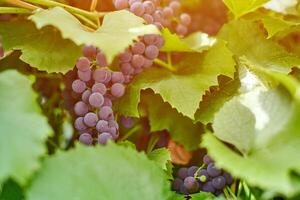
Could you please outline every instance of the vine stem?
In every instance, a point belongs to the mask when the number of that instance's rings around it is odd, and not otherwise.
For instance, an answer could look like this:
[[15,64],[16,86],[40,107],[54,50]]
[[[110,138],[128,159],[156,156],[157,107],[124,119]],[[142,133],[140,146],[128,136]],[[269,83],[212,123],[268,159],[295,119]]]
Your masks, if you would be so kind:
[[19,0],[5,0],[5,2],[16,6],[20,6],[19,7],[31,10],[35,10],[41,8],[39,7],[26,2]]
[[95,11],[98,3],[98,0],[92,0],[90,8],[90,11]]
[[156,134],[152,134],[150,140],[149,140],[146,152],[147,154],[151,152],[152,151],[159,140],[159,136]]
[[154,60],[154,63],[160,66],[169,70],[173,72],[177,71],[176,70],[173,66],[167,63],[166,63],[163,61],[157,58],[157,59]]
[[84,27],[91,31],[96,31],[94,30],[98,28],[98,24],[97,26],[93,21],[86,17],[78,14],[74,14],[76,17],[85,22],[92,27],[88,27],[86,26]]
[[28,14],[32,13],[32,10],[24,8],[14,7],[0,7],[0,13],[2,14],[6,13],[11,14]]
[[124,141],[125,140],[138,131],[142,128],[141,125],[138,125],[136,126],[131,129],[120,139],[118,140],[120,141]]

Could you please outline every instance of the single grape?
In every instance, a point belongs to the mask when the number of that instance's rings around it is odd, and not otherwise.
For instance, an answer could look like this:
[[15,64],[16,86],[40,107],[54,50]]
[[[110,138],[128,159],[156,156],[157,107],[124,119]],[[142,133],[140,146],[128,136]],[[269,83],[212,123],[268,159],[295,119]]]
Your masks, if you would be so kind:
[[109,119],[109,127],[113,127],[117,129],[118,130],[119,130],[119,126],[117,122],[115,120],[111,119],[110,121]]
[[226,184],[226,180],[223,176],[219,176],[212,179],[212,184],[215,189],[219,189],[220,190],[224,188]]
[[145,44],[141,42],[137,42],[133,44],[131,48],[131,50],[133,54],[143,54],[145,52],[145,48],[146,48]]
[[146,47],[145,53],[146,57],[150,59],[154,59],[158,57],[159,53],[159,48],[158,50],[157,46],[153,45],[150,45]]
[[186,26],[190,25],[191,21],[191,16],[188,14],[184,13],[180,15],[180,20],[181,24],[185,25]]
[[110,81],[111,77],[111,75],[109,71],[104,69],[96,69],[93,74],[93,77],[96,82],[105,83]]
[[97,92],[93,93],[92,93],[89,98],[89,104],[94,107],[96,108],[100,108],[103,104],[104,102],[104,98],[102,94]]
[[103,120],[110,120],[114,119],[113,111],[111,107],[107,106],[103,106],[100,110],[99,114],[99,118]]
[[97,92],[103,95],[105,95],[107,90],[106,86],[104,85],[106,84],[101,83],[97,83],[93,85],[92,88],[92,92],[95,92],[93,93]]
[[130,62],[132,58],[132,54],[131,51],[127,50],[123,53],[121,55],[120,53],[119,59],[121,63],[125,63]]
[[121,120],[122,125],[126,128],[128,129],[133,127],[134,123],[134,122],[133,118],[129,117],[122,117]]
[[111,79],[112,83],[124,83],[125,79],[124,75],[120,72],[113,72],[112,74],[112,78]]
[[153,64],[153,60],[145,58],[144,61],[145,61],[143,66],[141,67],[145,68],[148,68],[152,66]]
[[86,103],[89,103],[89,98],[92,93],[90,90],[85,90],[82,94],[82,101]]
[[184,185],[186,189],[187,189],[189,193],[195,193],[199,191],[199,184],[195,178],[190,176],[184,179]]
[[105,106],[112,107],[112,102],[110,98],[106,97],[104,97],[104,99],[103,108]]
[[174,13],[173,14],[173,9],[169,7],[165,7],[162,12],[163,17],[166,18],[171,18],[172,17]]
[[129,4],[128,5],[128,0],[114,0],[114,5],[116,9],[120,10],[128,8]]
[[162,11],[158,10],[156,10],[153,15],[154,22],[160,22],[158,23],[162,22]]
[[86,85],[85,82],[82,81],[78,79],[76,80],[74,80],[72,84],[72,90],[76,93],[81,93],[86,89]]
[[164,28],[162,24],[162,23],[159,22],[155,22],[154,25],[160,30],[162,30]]
[[179,35],[183,36],[187,34],[188,30],[186,26],[181,24],[178,24],[176,28],[176,33]]
[[97,54],[97,48],[91,45],[87,45],[89,46],[85,46],[83,49],[83,55],[88,58],[91,59],[95,59]]
[[109,129],[109,125],[107,121],[105,120],[99,120],[96,126],[97,131],[98,131],[102,133],[103,132],[107,132]]
[[99,66],[104,67],[106,67],[108,65],[106,59],[105,55],[101,52],[98,52],[96,58],[96,62],[97,62]]
[[88,58],[84,57],[80,57],[77,61],[76,66],[78,70],[84,72],[84,71],[88,71],[90,68],[90,62]]
[[98,137],[98,143],[104,145],[109,141],[107,140],[112,140],[113,139],[110,133],[103,132],[105,133],[101,133]]
[[197,171],[197,170],[200,168],[196,166],[192,166],[188,168],[188,176],[194,176]]
[[180,2],[178,1],[171,1],[169,5],[170,9],[171,7],[173,11],[175,13],[173,14],[178,14],[180,12],[181,6]]
[[124,75],[129,75],[134,73],[134,69],[130,63],[122,63],[121,66],[121,70]]
[[111,87],[111,93],[113,96],[118,98],[123,96],[125,92],[125,88],[123,84],[118,83],[114,83]]
[[224,171],[223,176],[226,180],[226,184],[229,185],[231,185],[233,183],[233,179],[231,175],[229,173],[225,172]]
[[187,176],[188,178],[188,169],[184,167],[182,169],[181,167],[178,171],[178,177],[182,179],[183,181]]
[[144,14],[142,17],[145,21],[147,24],[152,24],[154,21],[153,17],[149,14]]
[[179,192],[180,190],[181,185],[183,185],[183,181],[181,179],[177,178],[175,178],[172,183],[172,189],[175,191]]
[[183,183],[180,187],[180,193],[186,195],[190,194],[189,193],[187,189],[184,185]]
[[130,6],[134,3],[137,2],[142,2],[142,0],[129,0],[128,2]]
[[80,135],[79,140],[82,144],[91,145],[93,141],[93,139],[91,135],[87,133],[84,133]]
[[155,6],[153,2],[148,0],[147,0],[143,2],[143,5],[145,9],[145,13],[150,15],[154,13],[155,9]]
[[90,112],[88,113],[84,116],[84,123],[89,127],[95,127],[98,121],[98,117],[97,116],[95,113]]
[[144,56],[136,54],[136,55],[133,56],[131,62],[132,66],[135,68],[140,68],[144,65],[145,59],[144,61]]
[[209,175],[206,169],[202,169],[197,173],[197,177],[199,177],[200,182],[205,182],[209,179]]
[[83,117],[79,117],[75,120],[74,124],[74,128],[75,126],[76,130],[81,131],[88,129],[87,128],[85,124],[84,125]]
[[223,172],[215,166],[214,163],[211,163],[207,166],[207,170],[208,174],[212,177],[216,177],[218,176]]
[[206,182],[205,184],[203,184],[201,189],[203,190],[201,191],[208,192],[214,193],[215,191],[215,187],[214,189],[213,185],[211,181]]
[[142,16],[145,12],[145,10],[144,5],[140,2],[137,2],[133,3],[130,7],[130,11],[134,14],[138,16]]
[[85,82],[86,82],[90,81],[91,77],[91,70],[90,69],[86,71],[82,71],[78,70],[77,74],[78,72],[78,75],[79,79]]
[[119,136],[118,130],[114,127],[109,127],[108,133],[110,133],[113,139],[116,140]]
[[207,165],[209,165],[209,164],[214,162],[212,158],[210,156],[206,155],[203,157],[203,163]]
[[143,41],[144,41],[146,45],[151,45],[155,44],[155,43],[157,39],[157,35],[152,34],[148,34],[143,37]]
[[163,47],[164,43],[165,43],[164,38],[158,35],[156,40],[154,44],[156,46],[158,47],[156,48],[160,48]]
[[87,113],[88,113],[89,110],[87,105],[82,101],[77,102],[74,106],[74,111],[77,116],[83,116]]

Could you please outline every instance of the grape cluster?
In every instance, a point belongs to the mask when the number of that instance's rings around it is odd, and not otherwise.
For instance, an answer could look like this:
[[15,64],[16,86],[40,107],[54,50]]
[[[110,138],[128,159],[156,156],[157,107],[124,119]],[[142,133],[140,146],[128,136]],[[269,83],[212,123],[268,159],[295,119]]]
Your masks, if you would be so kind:
[[212,193],[216,195],[220,195],[225,187],[230,185],[234,182],[230,174],[216,167],[213,160],[206,154],[203,159],[203,166],[201,167],[194,166],[187,168],[183,167],[178,170],[177,175],[172,184],[172,189],[177,192],[186,195],[200,192],[200,191]]
[[[119,98],[125,94],[125,76],[120,72],[110,70],[107,66],[106,58],[100,50],[92,46],[86,46],[83,50],[84,57],[79,58],[76,64],[76,67],[74,71],[69,73],[73,74],[71,78],[73,80],[70,86],[72,99],[75,100],[73,107],[73,114],[76,118],[74,124],[74,126],[80,134],[79,139],[80,142],[85,144],[90,145],[94,143],[94,139],[96,136],[99,144],[106,144],[108,140],[116,140],[119,135],[119,127],[114,118],[114,113],[112,107],[112,101],[117,98]],[[72,105],[66,106],[70,108]]]
[[[180,35],[185,35],[187,32],[187,26],[191,23],[191,19],[189,15],[185,13],[180,15],[180,11],[181,5],[179,1],[171,1],[168,6],[163,8],[158,6],[160,4],[159,0],[114,0],[113,2],[117,10],[126,9],[138,16],[143,18],[147,24],[155,24],[160,30],[164,27],[172,28],[172,26],[175,26],[176,32]],[[133,75],[141,73],[143,70],[152,66],[154,61],[159,55],[159,50],[164,44],[164,40],[162,36],[153,34],[149,34],[139,38],[139,41],[137,41],[131,46],[124,51],[119,57],[120,68],[123,74],[125,74],[126,82],[130,82],[133,76]],[[178,20],[176,16],[179,18]]]

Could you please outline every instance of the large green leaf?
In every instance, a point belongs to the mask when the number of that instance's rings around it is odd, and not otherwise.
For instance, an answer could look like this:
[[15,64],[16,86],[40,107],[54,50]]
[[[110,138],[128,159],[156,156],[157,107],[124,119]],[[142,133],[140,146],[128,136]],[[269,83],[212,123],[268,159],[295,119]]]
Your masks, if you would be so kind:
[[13,180],[9,179],[3,184],[1,189],[0,190],[0,200],[23,200],[24,198],[23,192],[21,187],[15,182]]
[[171,52],[201,52],[208,49],[215,44],[216,40],[215,38],[209,36],[208,34],[199,32],[192,33],[192,34],[184,38],[179,37],[176,33],[172,33],[167,29],[163,29],[162,34],[164,38],[165,42],[164,46],[160,49],[160,51]]
[[36,101],[37,96],[33,91],[31,87],[32,82],[26,77],[13,70],[9,70],[0,73],[0,152],[0,184],[5,180],[10,177],[20,184],[24,185],[28,179],[40,166],[39,159],[46,151],[44,143],[51,130],[45,117],[41,115],[40,108]]
[[20,59],[34,67],[38,68],[40,70],[44,70],[50,72],[66,72],[74,67],[76,61],[81,54],[81,48],[75,45],[72,41],[61,38],[60,33],[56,31],[50,27],[46,27],[40,30],[36,29],[35,25],[31,22],[27,21],[11,21],[9,22],[0,22],[0,34],[3,39],[3,45],[6,50],[21,50],[22,52]]
[[127,200],[133,200],[142,198],[146,200],[163,200],[168,199],[171,195],[169,182],[168,182],[162,169],[158,167],[155,163],[149,160],[144,153],[137,153],[134,149],[118,146],[112,143],[105,146],[99,146],[92,148],[79,145],[74,149],[67,152],[60,152],[53,156],[45,160],[42,170],[37,175],[33,181],[28,191],[27,196],[27,200],[74,200],[81,199],[118,200],[122,199]]
[[180,113],[193,119],[202,97],[206,90],[208,90],[210,86],[219,84],[217,78],[221,74],[233,77],[235,69],[234,67],[235,63],[230,52],[222,42],[217,42],[205,55],[193,54],[188,56],[181,61],[178,66],[178,71],[174,73],[170,71],[156,68],[150,69],[137,76],[127,88],[126,93],[116,104],[120,113],[127,116],[132,116],[139,117],[137,106],[140,100],[140,93],[141,91],[149,88],[162,96],[163,100],[167,102]]
[[[202,146],[207,148],[209,153],[216,161],[217,165],[223,168],[231,173],[235,176],[243,179],[252,185],[261,187],[269,191],[281,193],[287,196],[292,196],[300,191],[300,181],[299,177],[300,169],[300,160],[296,158],[300,149],[300,106],[298,98],[286,105],[284,98],[289,98],[287,93],[281,93],[279,97],[279,91],[274,89],[262,96],[265,98],[261,101],[263,103],[259,109],[266,107],[265,110],[278,111],[271,113],[268,117],[269,126],[265,126],[266,129],[261,130],[260,135],[256,135],[257,138],[265,142],[266,143],[252,150],[251,153],[244,157],[232,150],[222,143],[211,134],[206,134],[203,140]],[[296,93],[294,93],[296,88],[297,88],[297,94],[299,90],[299,84],[286,75],[276,73],[272,73],[271,78],[283,84],[288,90],[293,97]],[[290,107],[290,114],[286,114],[285,110],[281,113],[282,107]],[[267,140],[263,137],[270,136]],[[265,113],[261,112],[262,118]],[[271,119],[275,117],[279,120]],[[279,103],[275,102],[280,99]],[[268,72],[264,75],[269,75]],[[276,90],[275,96],[273,95]],[[281,95],[287,95],[285,97]]]
[[[147,114],[149,120],[151,131],[158,131],[167,130],[170,134],[173,140],[180,144],[182,144],[186,149],[193,150],[198,148],[200,141],[200,137],[203,132],[203,126],[199,123],[194,124],[190,118],[186,117],[179,113],[167,103],[163,102],[162,98],[158,95],[156,95],[149,93],[143,93],[142,97],[141,104],[146,106]],[[179,123],[173,123],[177,121]]]
[[235,16],[235,18],[237,18],[241,17],[241,16],[253,11],[257,9],[262,6],[270,0],[223,0],[226,5]]
[[259,67],[268,68],[269,70],[281,72],[288,73],[292,67],[300,67],[300,60],[298,57],[287,52],[280,46],[274,42],[270,40],[265,39],[262,33],[259,29],[258,25],[252,22],[243,20],[238,21],[233,21],[224,26],[220,32],[219,37],[225,40],[230,50],[238,57],[245,56],[249,60],[255,65]]
[[111,62],[116,55],[120,53],[132,43],[136,39],[140,36],[146,34],[159,34],[158,30],[155,26],[151,25],[144,25],[144,20],[125,10],[112,12],[105,15],[103,22],[100,28],[96,32],[91,32],[81,25],[80,21],[78,20],[72,15],[60,7],[56,7],[49,10],[42,10],[37,12],[29,18],[34,21],[38,28],[41,28],[50,25],[56,27],[61,33],[63,38],[69,39],[78,45],[88,44],[89,45],[93,45],[101,49],[105,54],[109,63]]
[[167,165],[168,161],[172,160],[171,159],[170,154],[168,150],[169,149],[163,148],[158,148],[160,149],[156,149],[147,154],[148,158],[153,161],[157,163],[157,165],[161,167],[162,169],[167,170]]

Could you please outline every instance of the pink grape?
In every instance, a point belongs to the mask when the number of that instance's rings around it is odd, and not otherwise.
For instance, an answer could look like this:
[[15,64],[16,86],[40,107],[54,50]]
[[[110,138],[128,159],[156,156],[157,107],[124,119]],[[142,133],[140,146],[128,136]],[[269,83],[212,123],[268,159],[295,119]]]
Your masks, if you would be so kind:
[[112,102],[110,98],[106,97],[104,97],[104,99],[103,108],[105,106],[112,107]]
[[113,72],[112,75],[112,80],[111,78],[112,83],[124,83],[125,79],[123,74],[120,72]]
[[91,70],[83,71],[79,71],[78,69],[78,76],[80,79],[81,80],[86,82],[90,81],[91,77]]
[[116,9],[120,10],[128,8],[129,4],[128,5],[128,0],[115,0],[114,3],[114,4],[116,8]]
[[140,42],[137,42],[133,44],[131,48],[132,53],[135,54],[143,54],[145,50],[146,47],[144,43]]
[[174,13],[174,14],[178,14],[181,8],[181,6],[180,2],[176,1],[172,1],[171,3],[170,1],[169,7],[172,8],[172,9]]
[[85,82],[82,81],[78,79],[74,81],[73,80],[72,86],[72,90],[77,93],[82,93],[86,88],[86,86]]
[[144,0],[143,5],[145,9],[145,13],[149,14],[153,14],[153,13],[155,10],[155,6],[153,2],[148,0],[146,1],[145,2]]
[[113,96],[118,98],[124,95],[125,91],[125,88],[123,84],[118,83],[114,83],[111,88],[111,93]]
[[89,59],[86,58],[86,57],[82,57],[78,59],[76,65],[77,69],[80,71],[85,72],[83,71],[88,71],[90,68],[90,63]]
[[106,67],[108,65],[106,59],[105,55],[101,52],[99,52],[96,57],[96,60],[99,66],[104,67]]
[[85,46],[83,49],[83,54],[84,56],[89,58],[91,59],[95,59],[97,54],[97,48],[92,45],[87,45],[89,46]]
[[132,58],[132,54],[131,51],[127,50],[119,56],[119,59],[121,63],[125,63],[130,62],[131,58]]
[[74,124],[74,128],[75,126],[76,130],[82,131],[87,129],[86,125],[84,124],[83,117],[79,117],[75,120]]
[[95,127],[98,121],[98,117],[97,116],[95,113],[90,112],[88,113],[84,116],[84,123],[89,127]]
[[89,98],[92,93],[90,90],[87,90],[83,92],[82,95],[82,101],[86,103],[88,103],[89,99]]
[[149,14],[144,14],[142,17],[145,21],[147,24],[152,24],[154,21],[153,17]]
[[145,10],[145,9],[142,3],[140,2],[137,2],[133,3],[130,7],[130,11],[136,15],[138,16],[142,16],[144,14]]
[[144,62],[144,57],[141,55],[137,55],[139,54],[135,55],[134,55],[132,59],[131,63],[134,68],[139,68],[143,66]]
[[82,101],[77,102],[74,106],[74,110],[75,114],[79,116],[84,116],[87,112],[88,114],[88,110],[89,110],[87,105]]
[[142,2],[142,0],[129,0],[128,2],[130,6],[134,3],[137,2]]
[[168,18],[172,17],[174,13],[173,14],[173,9],[169,7],[165,7],[162,12],[164,18]]
[[134,68],[132,67],[130,63],[122,63],[121,66],[121,70],[123,74],[128,75],[133,73],[134,72]]
[[178,34],[182,36],[186,35],[188,31],[186,26],[182,25],[183,24],[178,24],[176,28],[177,35]]
[[155,22],[162,22],[162,11],[158,10],[157,9],[153,15],[154,21]]
[[104,98],[102,94],[97,92],[96,92],[92,94],[91,94],[89,98],[89,101],[90,105],[96,108],[100,108],[103,104],[104,102]]
[[113,139],[111,134],[106,132],[102,133],[98,136],[98,143],[104,145],[109,141],[107,140],[112,140]]
[[159,48],[163,47],[163,46],[165,42],[164,38],[160,36],[157,36],[156,40],[154,44],[155,45]]
[[105,106],[101,108],[99,114],[99,118],[103,120],[110,120],[114,119],[113,111],[111,107],[107,106]]
[[110,81],[111,77],[111,75],[109,71],[104,69],[96,69],[93,74],[93,77],[95,81],[102,83],[107,83],[105,82]]
[[109,125],[107,121],[105,120],[99,120],[96,126],[96,129],[100,132],[105,132],[109,130]]
[[157,56],[159,55],[159,48],[158,50],[157,46],[153,45],[150,45],[146,47],[145,53],[146,57],[150,59],[154,59],[158,57]]
[[82,144],[91,145],[93,141],[93,139],[91,135],[87,133],[84,133],[80,135],[79,140]]
[[145,35],[143,38],[144,41],[146,45],[150,45],[155,44],[155,43],[157,39],[157,35],[151,34],[147,34],[149,35]]
[[103,95],[105,95],[107,90],[106,86],[104,85],[106,84],[101,83],[97,83],[93,85],[92,88],[92,92],[95,92],[93,93],[97,92]]
[[180,15],[180,20],[181,24],[185,25],[186,26],[190,25],[191,21],[191,16],[188,14],[184,13]]

